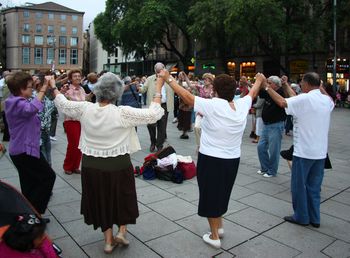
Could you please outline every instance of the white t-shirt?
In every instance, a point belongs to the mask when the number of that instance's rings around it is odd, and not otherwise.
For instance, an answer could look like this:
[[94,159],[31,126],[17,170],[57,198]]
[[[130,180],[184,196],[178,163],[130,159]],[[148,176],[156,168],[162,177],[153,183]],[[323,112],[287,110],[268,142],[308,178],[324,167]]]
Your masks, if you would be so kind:
[[328,146],[328,136],[331,112],[334,108],[334,104],[331,98],[321,93],[319,89],[315,89],[305,94],[301,94],[297,96],[286,99],[287,103],[287,108],[285,108],[286,113],[293,116],[293,134],[294,150],[293,155],[298,157],[310,159],[322,159],[326,158]]
[[201,134],[200,147],[199,151],[203,154],[214,157],[226,159],[231,159],[240,157],[241,153],[241,149],[240,148],[249,110],[252,104],[252,100],[250,96],[246,96],[234,102],[236,110],[232,109],[226,100],[219,98],[206,99],[195,96],[194,110],[201,113],[203,117],[201,124],[202,132]]

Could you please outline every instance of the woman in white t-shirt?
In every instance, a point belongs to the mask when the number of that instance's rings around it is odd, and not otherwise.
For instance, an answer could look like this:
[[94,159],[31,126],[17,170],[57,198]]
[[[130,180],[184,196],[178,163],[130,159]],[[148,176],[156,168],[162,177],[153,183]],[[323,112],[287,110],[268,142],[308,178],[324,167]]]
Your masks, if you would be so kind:
[[198,215],[207,218],[210,226],[211,232],[203,235],[203,240],[208,244],[216,248],[221,248],[221,243],[220,238],[224,233],[222,222],[222,216],[226,213],[231,192],[234,184],[238,169],[241,152],[240,148],[245,127],[248,113],[252,103],[252,99],[258,94],[260,87],[266,79],[263,74],[258,73],[256,76],[256,81],[249,94],[237,101],[233,100],[237,85],[234,79],[228,75],[224,74],[218,76],[214,79],[213,84],[214,97],[211,99],[206,99],[193,95],[189,92],[178,85],[175,79],[170,75],[168,71],[164,70],[159,74],[182,99],[187,104],[194,107],[195,112],[199,112],[203,115],[203,119],[201,123],[202,131],[197,166],[197,178],[199,189],[199,198]]

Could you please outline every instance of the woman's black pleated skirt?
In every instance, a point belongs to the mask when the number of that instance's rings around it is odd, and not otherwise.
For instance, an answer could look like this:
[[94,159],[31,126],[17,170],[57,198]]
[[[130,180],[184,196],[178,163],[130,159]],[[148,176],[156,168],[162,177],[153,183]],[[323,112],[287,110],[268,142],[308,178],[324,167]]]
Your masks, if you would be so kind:
[[199,196],[198,215],[203,217],[212,218],[220,217],[227,212],[229,200],[236,177],[239,165],[240,158],[230,159],[223,159],[209,156],[199,153],[197,165],[197,178],[199,189]]
[[81,212],[84,217],[85,223],[93,226],[95,230],[100,227],[102,231],[106,231],[108,228],[112,228],[114,224],[117,225],[136,224],[136,219],[139,215],[138,209],[134,175],[133,167],[130,158],[129,153],[121,156],[104,158],[83,155],[82,162],[82,189]]

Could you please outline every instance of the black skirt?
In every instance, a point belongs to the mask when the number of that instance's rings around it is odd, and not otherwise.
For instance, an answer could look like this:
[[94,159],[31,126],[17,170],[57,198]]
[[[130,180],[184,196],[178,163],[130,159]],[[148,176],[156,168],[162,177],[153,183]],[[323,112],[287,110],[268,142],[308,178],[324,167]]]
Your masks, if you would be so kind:
[[199,189],[199,197],[198,215],[203,217],[212,218],[220,217],[227,212],[229,200],[236,177],[239,165],[240,158],[230,159],[223,159],[209,156],[199,153],[197,165],[197,178]]
[[136,224],[136,219],[139,215],[137,201],[133,168],[129,154],[124,155],[115,157],[101,158],[83,155],[82,162],[82,189],[81,212],[84,217],[85,223],[93,226],[95,230],[100,227],[103,232],[115,225]]

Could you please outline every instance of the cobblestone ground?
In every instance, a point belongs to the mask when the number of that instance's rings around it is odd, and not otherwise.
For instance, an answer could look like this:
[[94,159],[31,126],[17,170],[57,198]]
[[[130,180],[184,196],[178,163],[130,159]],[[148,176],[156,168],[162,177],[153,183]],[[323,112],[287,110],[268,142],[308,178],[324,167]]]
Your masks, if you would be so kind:
[[[145,181],[140,177],[136,178],[136,183],[140,214],[136,224],[128,227],[129,247],[119,247],[110,255],[103,255],[103,234],[84,224],[83,218],[80,214],[81,184],[79,175],[65,175],[62,168],[66,147],[66,140],[60,120],[57,132],[57,141],[52,142],[53,167],[57,174],[57,178],[47,213],[51,220],[48,226],[48,234],[63,250],[63,257],[198,257],[265,257],[269,258],[298,257],[350,257],[350,109],[336,109],[333,113],[329,141],[329,153],[334,169],[326,170],[322,189],[321,220],[321,227],[317,229],[310,227],[303,227],[284,222],[282,217],[292,213],[290,190],[290,171],[284,159],[280,161],[278,176],[274,178],[263,178],[255,173],[259,168],[256,147],[249,137],[251,123],[249,118],[243,140],[241,162],[237,179],[232,193],[228,211],[224,217],[225,236],[222,242],[222,249],[216,250],[206,245],[200,237],[209,230],[207,221],[197,215],[198,192],[196,178],[179,185],[159,180]],[[190,139],[186,140],[179,139],[180,134],[170,115],[168,124],[167,143],[173,146],[179,155],[190,155],[196,160],[194,133],[190,133]],[[7,156],[0,159],[0,178],[19,188],[18,173]],[[133,165],[140,165],[148,153],[149,139],[146,126],[140,126],[137,130],[143,150],[132,155]],[[291,145],[292,137],[286,135],[283,139],[283,148],[287,148]]]

